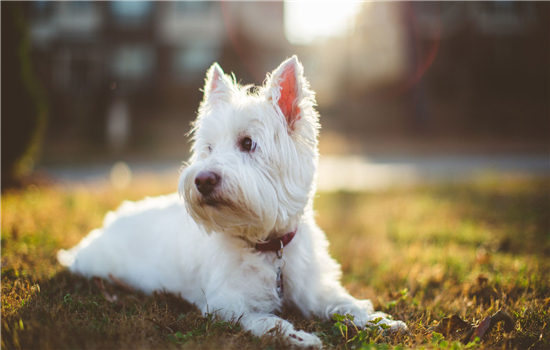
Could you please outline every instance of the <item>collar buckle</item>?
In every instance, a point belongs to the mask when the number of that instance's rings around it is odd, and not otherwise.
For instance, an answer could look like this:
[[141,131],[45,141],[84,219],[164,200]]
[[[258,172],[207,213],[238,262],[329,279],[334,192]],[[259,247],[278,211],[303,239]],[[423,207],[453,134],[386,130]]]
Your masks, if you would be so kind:
[[280,244],[280,249],[276,251],[276,255],[278,259],[282,259],[283,257],[283,246],[284,248],[283,241],[281,240],[279,240]]

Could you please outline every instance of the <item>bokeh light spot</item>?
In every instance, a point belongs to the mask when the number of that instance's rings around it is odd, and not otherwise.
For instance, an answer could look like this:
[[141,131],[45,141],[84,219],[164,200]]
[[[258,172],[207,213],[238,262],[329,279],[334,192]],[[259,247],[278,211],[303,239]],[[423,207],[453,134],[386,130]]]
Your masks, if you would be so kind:
[[111,170],[110,175],[110,181],[113,187],[120,190],[127,188],[130,184],[132,179],[132,172],[129,166],[125,162],[119,161],[114,164]]

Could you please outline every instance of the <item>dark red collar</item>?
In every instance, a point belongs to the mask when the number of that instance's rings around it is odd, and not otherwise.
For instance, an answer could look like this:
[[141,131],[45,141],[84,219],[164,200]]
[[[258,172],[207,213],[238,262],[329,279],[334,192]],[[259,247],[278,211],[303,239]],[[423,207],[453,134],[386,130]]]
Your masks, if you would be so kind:
[[277,251],[281,249],[281,242],[283,247],[290,243],[294,237],[297,231],[297,227],[295,230],[288,233],[280,237],[274,238],[264,242],[259,242],[255,244],[255,249],[262,252],[273,251]]

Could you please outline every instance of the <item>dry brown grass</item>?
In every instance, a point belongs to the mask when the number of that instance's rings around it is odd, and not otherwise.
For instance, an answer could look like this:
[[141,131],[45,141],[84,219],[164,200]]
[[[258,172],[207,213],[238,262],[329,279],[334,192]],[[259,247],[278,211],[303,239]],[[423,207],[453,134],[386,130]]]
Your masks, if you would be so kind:
[[[467,185],[453,185],[390,191],[379,193],[343,193],[319,194],[316,200],[317,220],[331,241],[331,252],[343,265],[345,286],[357,297],[372,299],[377,308],[407,322],[413,334],[402,336],[389,336],[369,333],[364,342],[348,344],[332,322],[305,319],[290,309],[283,313],[302,329],[317,333],[328,347],[349,347],[466,348],[458,343],[448,343],[426,332],[426,328],[444,317],[457,314],[473,324],[504,307],[517,319],[516,329],[507,336],[498,325],[478,347],[530,349],[550,347],[550,279],[549,188],[548,179],[507,181],[494,179]],[[56,250],[74,245],[90,230],[100,225],[106,212],[115,208],[125,199],[133,200],[170,192],[177,185],[162,179],[142,178],[134,181],[128,190],[115,191],[107,184],[90,187],[50,184],[9,191],[2,196],[2,347],[6,349],[122,348],[126,349],[177,348],[285,348],[282,341],[275,333],[270,337],[257,338],[241,330],[237,322],[223,322],[212,316],[203,317],[189,304],[173,296],[162,294],[148,296],[106,283],[107,292],[118,295],[118,303],[107,302],[94,283],[66,272],[55,260]]]

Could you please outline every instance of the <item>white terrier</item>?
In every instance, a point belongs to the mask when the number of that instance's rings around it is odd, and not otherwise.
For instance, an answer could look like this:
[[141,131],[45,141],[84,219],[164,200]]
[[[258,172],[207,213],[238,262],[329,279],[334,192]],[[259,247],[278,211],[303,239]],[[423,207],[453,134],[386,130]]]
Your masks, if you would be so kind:
[[107,213],[103,228],[94,230],[70,251],[59,251],[58,260],[76,274],[106,278],[110,275],[145,292],[162,291],[172,292],[195,304],[203,312],[214,311],[225,320],[239,318],[243,327],[259,337],[277,326],[291,345],[321,348],[323,343],[317,336],[294,329],[292,324],[274,314],[285,305],[294,305],[306,316],[315,315],[326,321],[335,313],[355,315],[355,324],[364,326],[378,317],[393,330],[406,331],[404,322],[391,320],[386,314],[374,312],[372,303],[368,300],[358,300],[349,295],[340,283],[341,267],[329,256],[327,239],[315,222],[312,208],[318,159],[317,138],[319,127],[314,95],[303,75],[303,68],[295,56],[283,62],[267,79],[264,86],[253,92],[252,86],[240,87],[215,64],[208,70],[203,100],[193,130],[193,155],[189,165],[181,173],[179,184],[180,201],[177,194],[134,202],[124,202],[116,212]]

